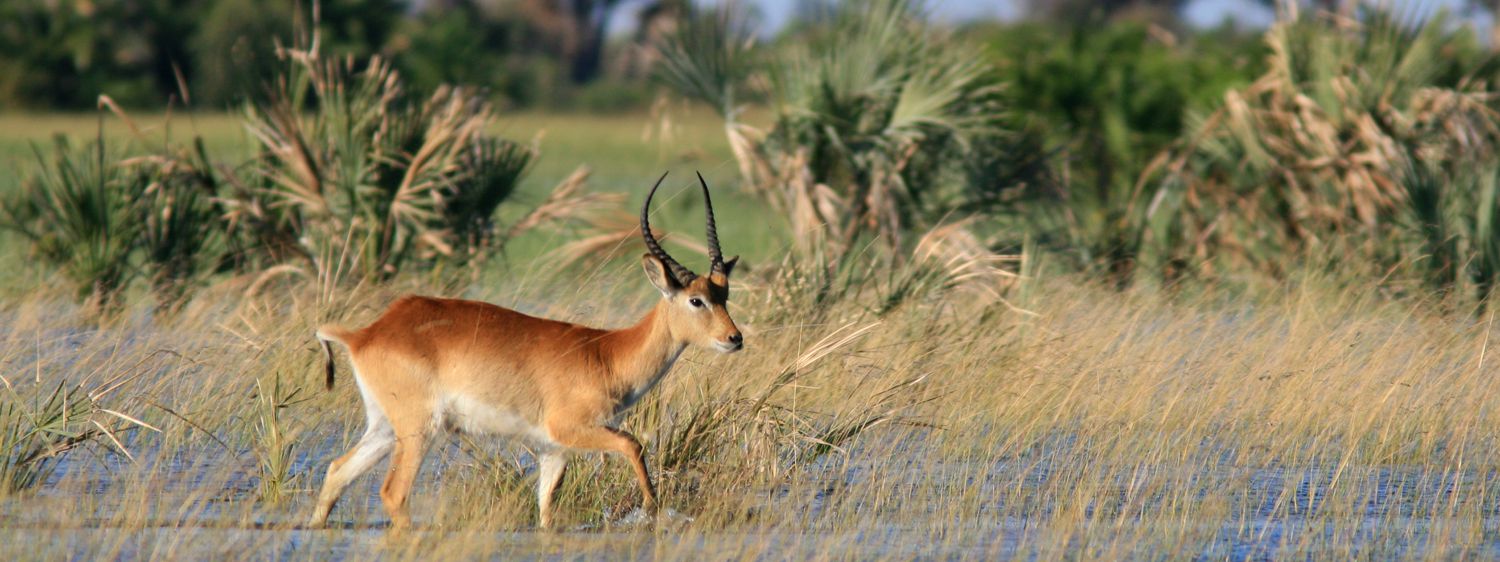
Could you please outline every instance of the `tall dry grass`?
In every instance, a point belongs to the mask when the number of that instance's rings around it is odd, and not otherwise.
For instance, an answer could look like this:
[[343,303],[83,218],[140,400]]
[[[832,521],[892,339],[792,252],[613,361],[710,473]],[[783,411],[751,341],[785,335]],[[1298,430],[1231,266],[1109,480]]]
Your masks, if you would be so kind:
[[[1492,320],[1444,313],[1311,277],[1275,291],[1239,297],[1211,289],[1168,296],[1117,291],[1068,277],[1033,283],[1011,303],[1034,316],[943,288],[884,312],[875,292],[852,295],[823,307],[797,306],[790,290],[766,273],[748,278],[731,303],[747,334],[749,350],[731,357],[690,350],[663,385],[623,422],[646,443],[666,507],[692,518],[672,517],[655,527],[622,526],[619,519],[639,502],[620,460],[583,454],[570,469],[559,499],[564,533],[534,534],[533,459],[522,444],[458,437],[435,446],[414,495],[415,532],[388,538],[375,494],[378,476],[367,476],[334,514],[332,531],[298,531],[324,466],[360,434],[362,418],[353,384],[323,393],[311,329],[322,319],[370,320],[403,286],[341,291],[336,299],[274,295],[251,307],[232,292],[202,296],[165,324],[144,320],[96,329],[59,294],[3,303],[0,361],[18,393],[41,393],[60,383],[130,377],[101,404],[162,429],[121,434],[134,462],[97,447],[70,453],[52,478],[0,504],[0,552],[9,559],[140,556],[165,559],[221,556],[443,558],[554,556],[861,559],[958,558],[1473,558],[1495,553],[1497,431]],[[530,313],[621,326],[653,299],[627,265],[604,265],[594,278],[619,280],[580,291],[570,279],[520,278],[469,294]],[[267,468],[284,471],[283,502],[265,498]]]

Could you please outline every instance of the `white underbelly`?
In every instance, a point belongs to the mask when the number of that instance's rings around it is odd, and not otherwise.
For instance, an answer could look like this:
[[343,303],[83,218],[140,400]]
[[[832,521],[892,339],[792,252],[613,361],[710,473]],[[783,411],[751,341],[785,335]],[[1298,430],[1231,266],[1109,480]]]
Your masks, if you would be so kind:
[[551,439],[546,430],[511,410],[502,408],[462,395],[450,395],[444,399],[442,407],[438,411],[440,425],[467,433],[475,434],[516,436],[544,443],[551,443]]

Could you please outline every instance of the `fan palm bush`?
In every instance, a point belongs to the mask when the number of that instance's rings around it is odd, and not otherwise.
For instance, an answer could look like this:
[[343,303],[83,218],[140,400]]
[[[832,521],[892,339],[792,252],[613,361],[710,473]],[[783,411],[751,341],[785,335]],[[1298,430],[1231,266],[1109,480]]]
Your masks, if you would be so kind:
[[[1438,163],[1423,160],[1416,154],[1408,153],[1400,164],[1403,168],[1398,177],[1406,193],[1407,204],[1399,209],[1406,211],[1405,222],[1418,242],[1427,263],[1422,269],[1425,284],[1440,291],[1446,291],[1460,281],[1459,249],[1460,235],[1455,218],[1452,214],[1459,199],[1456,186],[1449,184],[1454,180],[1437,167]],[[1467,174],[1464,178],[1471,188],[1479,175]]]
[[20,233],[31,242],[36,257],[59,270],[79,298],[89,300],[97,311],[108,311],[114,307],[134,272],[134,255],[140,230],[138,199],[145,189],[144,178],[122,166],[107,151],[102,133],[94,142],[75,148],[66,138],[58,137],[49,156],[36,147],[37,171],[5,205],[5,226]]
[[142,261],[153,293],[162,309],[172,310],[181,305],[193,287],[211,273],[224,254],[221,242],[225,234],[218,220],[223,208],[216,200],[221,186],[202,141],[199,137],[190,148],[168,149],[162,153],[129,160],[145,183],[139,214],[140,235],[138,242],[143,253]]
[[1500,161],[1477,162],[1472,165],[1444,170],[1431,160],[1413,156],[1402,178],[1408,201],[1398,223],[1408,234],[1397,239],[1398,248],[1410,248],[1411,260],[1417,264],[1416,276],[1431,290],[1440,296],[1461,288],[1470,288],[1481,312],[1485,310],[1500,274],[1500,238],[1495,229],[1500,216]]
[[[72,280],[79,299],[92,303],[96,312],[112,312],[133,278],[144,278],[164,311],[177,308],[194,285],[203,280],[223,256],[220,210],[217,200],[218,180],[200,138],[189,148],[168,144],[158,153],[122,158],[105,148],[102,121],[99,139],[77,151],[66,138],[59,137],[49,154],[38,149],[38,173],[5,203],[3,224],[26,235],[38,256]],[[138,133],[133,124],[107,97],[101,96],[101,105],[108,106]]]
[[352,272],[362,277],[388,278],[409,261],[470,263],[490,246],[493,211],[511,195],[534,155],[531,148],[485,134],[494,119],[490,105],[462,88],[442,87],[425,99],[413,99],[389,64],[377,57],[361,67],[351,59],[325,60],[315,51],[282,51],[291,71],[280,78],[271,100],[247,107],[246,121],[260,148],[253,175],[234,194],[230,218],[240,227],[245,247],[257,249],[260,262],[276,263],[299,258],[320,274],[336,271]]
[[[916,241],[912,235],[959,219],[1012,184],[1004,169],[1028,156],[1006,149],[1015,143],[1001,99],[1002,89],[987,61],[974,48],[925,26],[913,3],[903,0],[882,0],[874,2],[844,2],[835,6],[826,24],[811,24],[795,39],[768,53],[755,48],[743,19],[728,10],[690,16],[679,31],[662,46],[661,79],[680,93],[713,106],[726,119],[726,132],[747,186],[789,222],[796,259],[820,269],[824,287],[840,282],[849,267],[861,268],[871,262],[898,263],[908,261]],[[769,76],[773,122],[765,131],[739,121],[737,104],[755,75]]]
[[[1198,271],[1250,270],[1276,274],[1284,270],[1288,256],[1342,255],[1385,271],[1399,263],[1422,263],[1437,270],[1426,277],[1437,284],[1454,277],[1459,258],[1448,244],[1455,234],[1445,230],[1442,212],[1458,174],[1494,165],[1500,126],[1487,83],[1468,78],[1478,68],[1473,45],[1463,33],[1450,31],[1441,19],[1411,23],[1378,11],[1366,11],[1361,19],[1304,16],[1293,10],[1265,34],[1270,53],[1267,72],[1248,87],[1230,91],[1210,114],[1193,116],[1191,131],[1163,163],[1158,199],[1180,202],[1179,236],[1167,242],[1196,257]],[[1408,239],[1403,224],[1417,225],[1418,249],[1433,258],[1416,260],[1398,241]]]
[[1471,203],[1462,207],[1472,210],[1467,222],[1472,242],[1470,253],[1470,275],[1476,287],[1478,298],[1487,306],[1500,278],[1500,164],[1493,164],[1478,171],[1474,189],[1464,192],[1472,196]]
[[[133,277],[145,276],[161,304],[170,309],[180,303],[189,287],[204,276],[221,254],[217,243],[216,181],[201,140],[193,150],[166,148],[163,153],[122,159],[105,148],[102,123],[97,140],[77,149],[65,138],[58,138],[49,154],[37,148],[38,172],[4,203],[3,224],[25,235],[37,255],[71,281],[78,299],[92,303],[95,312],[112,312]],[[106,96],[101,103],[114,106]]]

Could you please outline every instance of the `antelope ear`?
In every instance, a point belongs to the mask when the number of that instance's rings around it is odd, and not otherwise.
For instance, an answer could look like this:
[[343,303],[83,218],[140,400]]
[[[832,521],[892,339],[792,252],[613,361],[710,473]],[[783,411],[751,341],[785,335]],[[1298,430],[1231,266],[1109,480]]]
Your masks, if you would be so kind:
[[735,256],[725,261],[722,265],[722,273],[715,271],[710,274],[710,281],[714,284],[727,288],[730,275],[731,275],[739,256]]
[[669,298],[682,289],[682,285],[670,272],[660,259],[648,253],[642,256],[642,265],[648,279],[662,294],[665,298]]

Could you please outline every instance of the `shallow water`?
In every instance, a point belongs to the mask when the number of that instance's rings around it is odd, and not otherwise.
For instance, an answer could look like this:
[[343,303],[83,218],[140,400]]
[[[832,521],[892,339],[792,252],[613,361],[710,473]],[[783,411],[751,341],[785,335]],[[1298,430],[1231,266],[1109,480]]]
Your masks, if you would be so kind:
[[[221,448],[161,453],[139,450],[141,457],[159,456],[151,506],[123,505],[119,479],[127,478],[133,468],[117,457],[70,457],[36,494],[0,503],[0,559],[283,559],[362,560],[376,553],[406,558],[412,545],[461,534],[467,552],[486,552],[507,559],[641,558],[764,559],[960,559],[1033,558],[1038,544],[1063,545],[1083,557],[1109,556],[1109,541],[1101,537],[1163,532],[1159,520],[1143,531],[1131,527],[1146,520],[1140,515],[1119,515],[1117,529],[1092,532],[1090,539],[1055,537],[1038,521],[1065,507],[1066,498],[1051,498],[1029,509],[1033,519],[1008,516],[1006,500],[1016,482],[1044,489],[1055,475],[1049,463],[1020,458],[981,463],[930,460],[932,456],[885,458],[856,448],[847,460],[822,463],[827,486],[805,494],[787,489],[764,492],[763,525],[717,531],[680,519],[660,525],[640,525],[638,514],[625,514],[603,527],[575,527],[558,533],[453,531],[426,526],[442,480],[454,470],[472,470],[454,441],[434,450],[419,482],[413,510],[419,527],[403,538],[389,538],[377,495],[378,476],[369,475],[352,486],[325,531],[297,528],[310,506],[311,493],[306,490],[276,508],[253,508],[257,476],[246,470],[221,470],[235,464]],[[1367,492],[1361,512],[1329,517],[1319,491],[1330,486],[1336,472],[1328,468],[1241,469],[1227,464],[1207,471],[1173,466],[1118,472],[1122,490],[1145,472],[1189,471],[1181,480],[1204,486],[1202,493],[1222,493],[1226,482],[1243,483],[1244,491],[1223,520],[1182,521],[1176,530],[1200,537],[1187,557],[1209,560],[1269,560],[1295,556],[1315,559],[1375,556],[1380,558],[1424,556],[1428,534],[1444,524],[1480,525],[1483,543],[1459,546],[1475,557],[1500,557],[1500,514],[1487,512],[1482,521],[1456,521],[1433,513],[1459,493],[1494,493],[1496,474],[1434,474],[1420,467],[1388,467],[1363,471],[1346,469],[1346,484]],[[293,470],[303,488],[320,482],[325,463],[338,452],[338,439],[330,432],[297,455]],[[895,506],[841,498],[842,489],[884,485],[904,501]],[[942,506],[942,487],[976,488],[980,502],[971,510],[955,514]],[[120,528],[116,521],[133,511],[145,529]],[[1156,558],[1151,553],[1126,548],[1129,557]],[[57,519],[59,504],[70,504],[66,520]],[[245,523],[246,506],[255,514]]]

